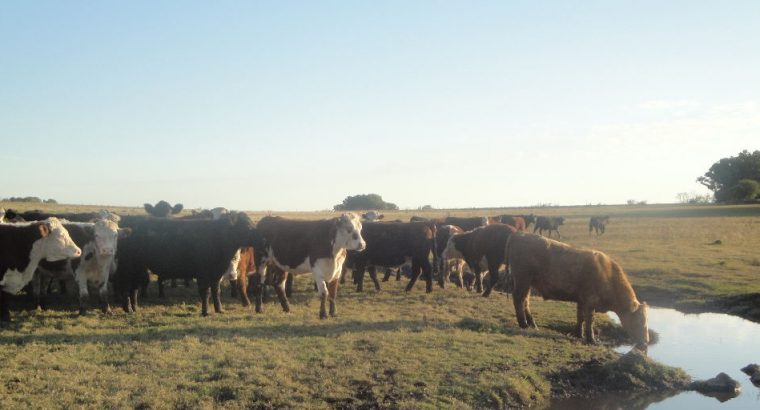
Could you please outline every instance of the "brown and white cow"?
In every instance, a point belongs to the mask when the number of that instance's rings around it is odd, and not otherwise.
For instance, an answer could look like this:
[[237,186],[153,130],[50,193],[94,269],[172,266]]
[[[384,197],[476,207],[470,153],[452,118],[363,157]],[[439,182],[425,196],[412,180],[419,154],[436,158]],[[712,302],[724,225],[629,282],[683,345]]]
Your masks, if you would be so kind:
[[[258,278],[254,283],[254,292],[256,311],[261,312],[262,289],[265,276],[263,272],[267,264],[285,272],[293,274],[311,272],[320,298],[320,319],[328,317],[325,304],[328,297],[330,304],[330,316],[336,316],[335,300],[340,277],[347,250],[363,250],[367,246],[361,234],[362,224],[359,217],[351,212],[336,218],[315,221],[291,220],[279,217],[263,217],[256,226],[266,240],[265,256],[259,266]],[[285,279],[278,281],[276,290],[285,311],[289,310],[284,288]]]
[[0,322],[8,322],[10,318],[8,304],[8,294],[16,294],[22,290],[25,285],[31,281],[40,261],[44,259],[53,261],[81,256],[81,250],[73,241],[59,220],[55,218],[51,218],[44,221],[15,224],[0,224],[0,285],[2,289],[0,293]]
[[586,342],[595,342],[593,331],[593,312],[616,312],[624,329],[640,348],[644,349],[649,341],[647,322],[647,304],[639,302],[621,266],[604,253],[594,250],[575,248],[563,243],[532,234],[521,233],[510,236],[506,251],[514,286],[513,294],[515,311],[519,327],[537,327],[529,309],[529,299],[531,288],[535,289],[546,299],[577,302],[577,316],[576,335],[580,337],[585,336]]
[[502,224],[492,224],[465,233],[454,235],[450,238],[443,254],[444,259],[464,259],[475,275],[475,284],[477,293],[482,291],[482,272],[487,269],[490,274],[490,280],[482,295],[487,297],[498,280],[498,275],[501,265],[506,263],[504,248],[509,237],[516,232],[514,227]]

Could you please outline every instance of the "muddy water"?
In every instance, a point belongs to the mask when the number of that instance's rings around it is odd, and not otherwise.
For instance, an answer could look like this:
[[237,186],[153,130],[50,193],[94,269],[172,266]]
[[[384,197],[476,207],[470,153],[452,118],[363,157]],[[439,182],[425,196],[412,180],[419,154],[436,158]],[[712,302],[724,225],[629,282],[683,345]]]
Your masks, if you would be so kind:
[[[659,334],[659,342],[649,347],[649,356],[662,363],[684,369],[695,380],[711,378],[723,371],[742,384],[742,391],[740,395],[731,399],[707,397],[696,392],[684,392],[670,397],[660,394],[627,396],[611,395],[589,399],[566,400],[553,402],[549,408],[564,409],[646,409],[652,410],[699,409],[760,409],[760,389],[754,386],[740,369],[749,363],[760,363],[760,325],[734,316],[710,313],[695,315],[686,315],[672,309],[650,308],[649,326]],[[615,350],[623,353],[628,352],[632,346],[622,346]],[[610,316],[617,320],[614,314]]]

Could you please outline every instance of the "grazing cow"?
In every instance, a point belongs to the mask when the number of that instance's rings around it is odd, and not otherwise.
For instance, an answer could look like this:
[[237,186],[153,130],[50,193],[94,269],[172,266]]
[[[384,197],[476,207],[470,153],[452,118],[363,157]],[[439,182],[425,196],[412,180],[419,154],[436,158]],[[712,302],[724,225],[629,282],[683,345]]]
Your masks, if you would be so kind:
[[[616,312],[624,329],[640,348],[645,348],[649,340],[647,325],[647,305],[638,301],[625,273],[619,264],[600,251],[574,248],[566,244],[536,235],[519,233],[511,237],[507,245],[507,255],[514,284],[513,294],[515,311],[520,328],[537,327],[529,309],[529,299],[531,287],[537,290],[545,299],[577,302],[577,323],[575,332],[578,337],[585,336],[586,341],[591,343],[595,342],[593,331],[593,312]],[[583,327],[585,321],[585,332]]]
[[163,200],[161,200],[154,206],[148,203],[144,204],[144,208],[147,213],[155,217],[162,218],[168,217],[168,216],[180,213],[183,209],[183,205],[179,203],[172,206],[167,202]]
[[443,220],[443,224],[451,225],[455,225],[461,228],[465,231],[470,231],[476,228],[488,225],[488,218],[484,217],[448,217]]
[[605,233],[606,224],[609,223],[609,216],[591,216],[589,224],[589,236],[594,229],[597,236]]
[[427,292],[432,292],[432,268],[429,261],[429,257],[432,251],[434,258],[434,264],[437,264],[436,247],[436,225],[431,222],[387,222],[383,223],[367,223],[362,226],[362,236],[366,242],[366,249],[361,252],[350,251],[346,262],[353,271],[358,293],[363,290],[364,270],[368,269],[377,291],[381,290],[376,274],[376,267],[396,268],[411,260],[412,264],[412,277],[406,288],[407,291],[411,289],[422,272],[424,272]]
[[373,210],[368,212],[361,215],[363,223],[364,222],[373,222],[381,220],[384,218],[384,215],[378,212]]
[[558,238],[562,238],[558,229],[560,225],[563,225],[564,221],[564,217],[548,217],[540,216],[537,217],[535,226],[533,232],[538,231],[539,235],[542,235],[544,230],[548,231],[548,236],[551,237],[552,231],[557,231]]
[[456,267],[457,274],[460,279],[459,284],[461,288],[463,285],[463,270],[462,270],[464,262],[462,259],[446,259],[442,256],[447,245],[449,238],[454,235],[464,233],[464,230],[457,226],[453,225],[441,225],[437,227],[436,242],[436,255],[439,261],[438,271],[439,269],[439,286],[443,288],[445,285],[445,280],[450,277],[452,267]]
[[31,281],[40,261],[44,259],[54,261],[81,256],[81,250],[73,241],[59,220],[55,218],[50,218],[46,220],[28,223],[12,224],[0,224],[0,285],[2,289],[0,293],[0,322],[10,322],[7,294],[16,294],[21,291],[24,286]]
[[483,294],[485,297],[489,296],[498,279],[499,270],[502,264],[506,263],[504,250],[508,238],[517,231],[514,227],[502,224],[494,224],[479,228],[461,234],[453,235],[449,240],[442,256],[446,259],[464,259],[475,276],[475,284],[477,293],[483,291],[482,282],[482,274],[484,266],[490,274],[489,282]]
[[218,313],[222,312],[219,291],[219,283],[236,251],[243,246],[253,246],[255,250],[264,249],[263,239],[248,216],[243,213],[231,213],[218,220],[186,220],[159,218],[129,219],[128,223],[132,230],[132,234],[120,241],[117,253],[117,270],[114,281],[115,292],[127,312],[136,310],[138,289],[147,284],[149,279],[148,269],[161,278],[172,279],[196,278],[202,306],[202,315],[207,317],[209,296],[213,298],[214,309]]
[[336,316],[335,300],[340,277],[347,250],[355,250],[360,251],[366,248],[366,244],[361,234],[362,224],[359,217],[352,213],[347,213],[337,218],[315,221],[291,220],[278,217],[263,217],[256,226],[267,241],[267,246],[264,251],[265,259],[259,263],[259,271],[254,282],[254,292],[256,312],[261,312],[262,292],[265,277],[263,268],[268,264],[275,271],[278,278],[275,289],[284,311],[289,311],[289,306],[285,292],[284,285],[289,272],[293,274],[311,272],[316,283],[320,301],[320,318],[324,320],[327,316],[325,304],[328,297],[330,304],[330,316]]

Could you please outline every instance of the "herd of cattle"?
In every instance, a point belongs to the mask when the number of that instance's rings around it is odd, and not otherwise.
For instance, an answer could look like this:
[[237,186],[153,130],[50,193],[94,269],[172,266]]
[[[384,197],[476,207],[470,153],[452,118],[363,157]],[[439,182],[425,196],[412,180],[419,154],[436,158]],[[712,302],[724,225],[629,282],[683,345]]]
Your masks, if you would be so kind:
[[[38,307],[45,308],[47,291],[53,278],[73,277],[78,287],[80,314],[86,314],[90,289],[97,289],[102,311],[109,312],[108,291],[110,283],[116,299],[128,313],[136,311],[139,291],[148,285],[150,271],[157,276],[159,285],[166,279],[196,279],[204,316],[208,314],[209,296],[216,312],[222,312],[219,283],[227,277],[237,289],[244,305],[251,304],[248,294],[252,293],[256,312],[261,312],[265,284],[273,286],[283,309],[289,311],[287,280],[300,273],[311,272],[320,301],[319,317],[336,316],[336,298],[339,282],[347,270],[352,270],[357,290],[361,291],[365,269],[379,290],[376,268],[391,270],[411,262],[411,278],[405,290],[411,290],[421,274],[426,282],[426,292],[432,292],[434,277],[442,288],[453,273],[459,286],[464,286],[463,269],[465,265],[471,270],[476,291],[488,297],[499,278],[500,267],[507,265],[507,277],[520,327],[536,327],[528,303],[532,288],[545,298],[577,302],[577,335],[593,343],[593,312],[615,311],[624,328],[640,347],[648,344],[647,304],[639,303],[621,267],[602,252],[578,249],[539,235],[557,233],[565,219],[530,215],[505,215],[486,217],[429,219],[414,217],[409,221],[378,221],[383,217],[374,211],[359,216],[350,212],[331,219],[310,221],[268,216],[255,223],[243,212],[229,212],[222,208],[180,217],[163,201],[155,207],[145,205],[150,215],[116,215],[108,211],[52,215],[37,211],[0,213],[0,322],[10,322],[9,299],[25,289],[34,296]],[[594,217],[589,224],[589,233],[603,234],[609,217]],[[153,216],[161,208],[161,217]],[[526,232],[533,223],[533,233]],[[489,271],[488,281],[482,276]]]

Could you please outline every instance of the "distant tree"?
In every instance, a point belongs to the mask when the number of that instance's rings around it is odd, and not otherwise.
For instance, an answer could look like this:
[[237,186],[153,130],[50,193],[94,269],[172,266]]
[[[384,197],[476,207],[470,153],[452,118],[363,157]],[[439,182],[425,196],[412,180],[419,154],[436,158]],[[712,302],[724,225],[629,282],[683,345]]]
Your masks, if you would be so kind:
[[58,203],[55,199],[49,198],[44,201],[44,203],[51,204],[58,204]]
[[756,198],[760,195],[760,182],[750,179],[742,179],[733,187],[732,192],[733,195],[736,200],[752,200]]
[[760,182],[760,151],[758,150],[751,152],[744,150],[735,157],[723,158],[713,164],[710,168],[704,175],[697,178],[697,181],[709,189],[714,192],[716,202],[724,202],[739,201],[756,198],[758,194],[756,191],[754,197],[749,198],[745,196],[752,193],[751,188],[751,184],[746,182],[739,186],[741,181],[748,180]]
[[398,210],[398,205],[384,201],[380,195],[374,194],[359,194],[361,195],[349,196],[344,199],[342,203],[334,206],[334,210],[338,211],[357,210]]
[[698,194],[694,193],[680,192],[676,196],[680,204],[708,204],[713,202],[713,196],[710,194]]
[[37,203],[41,203],[43,202],[41,198],[37,197],[29,196],[25,197],[12,197],[3,199],[4,201],[15,202],[26,202]]

